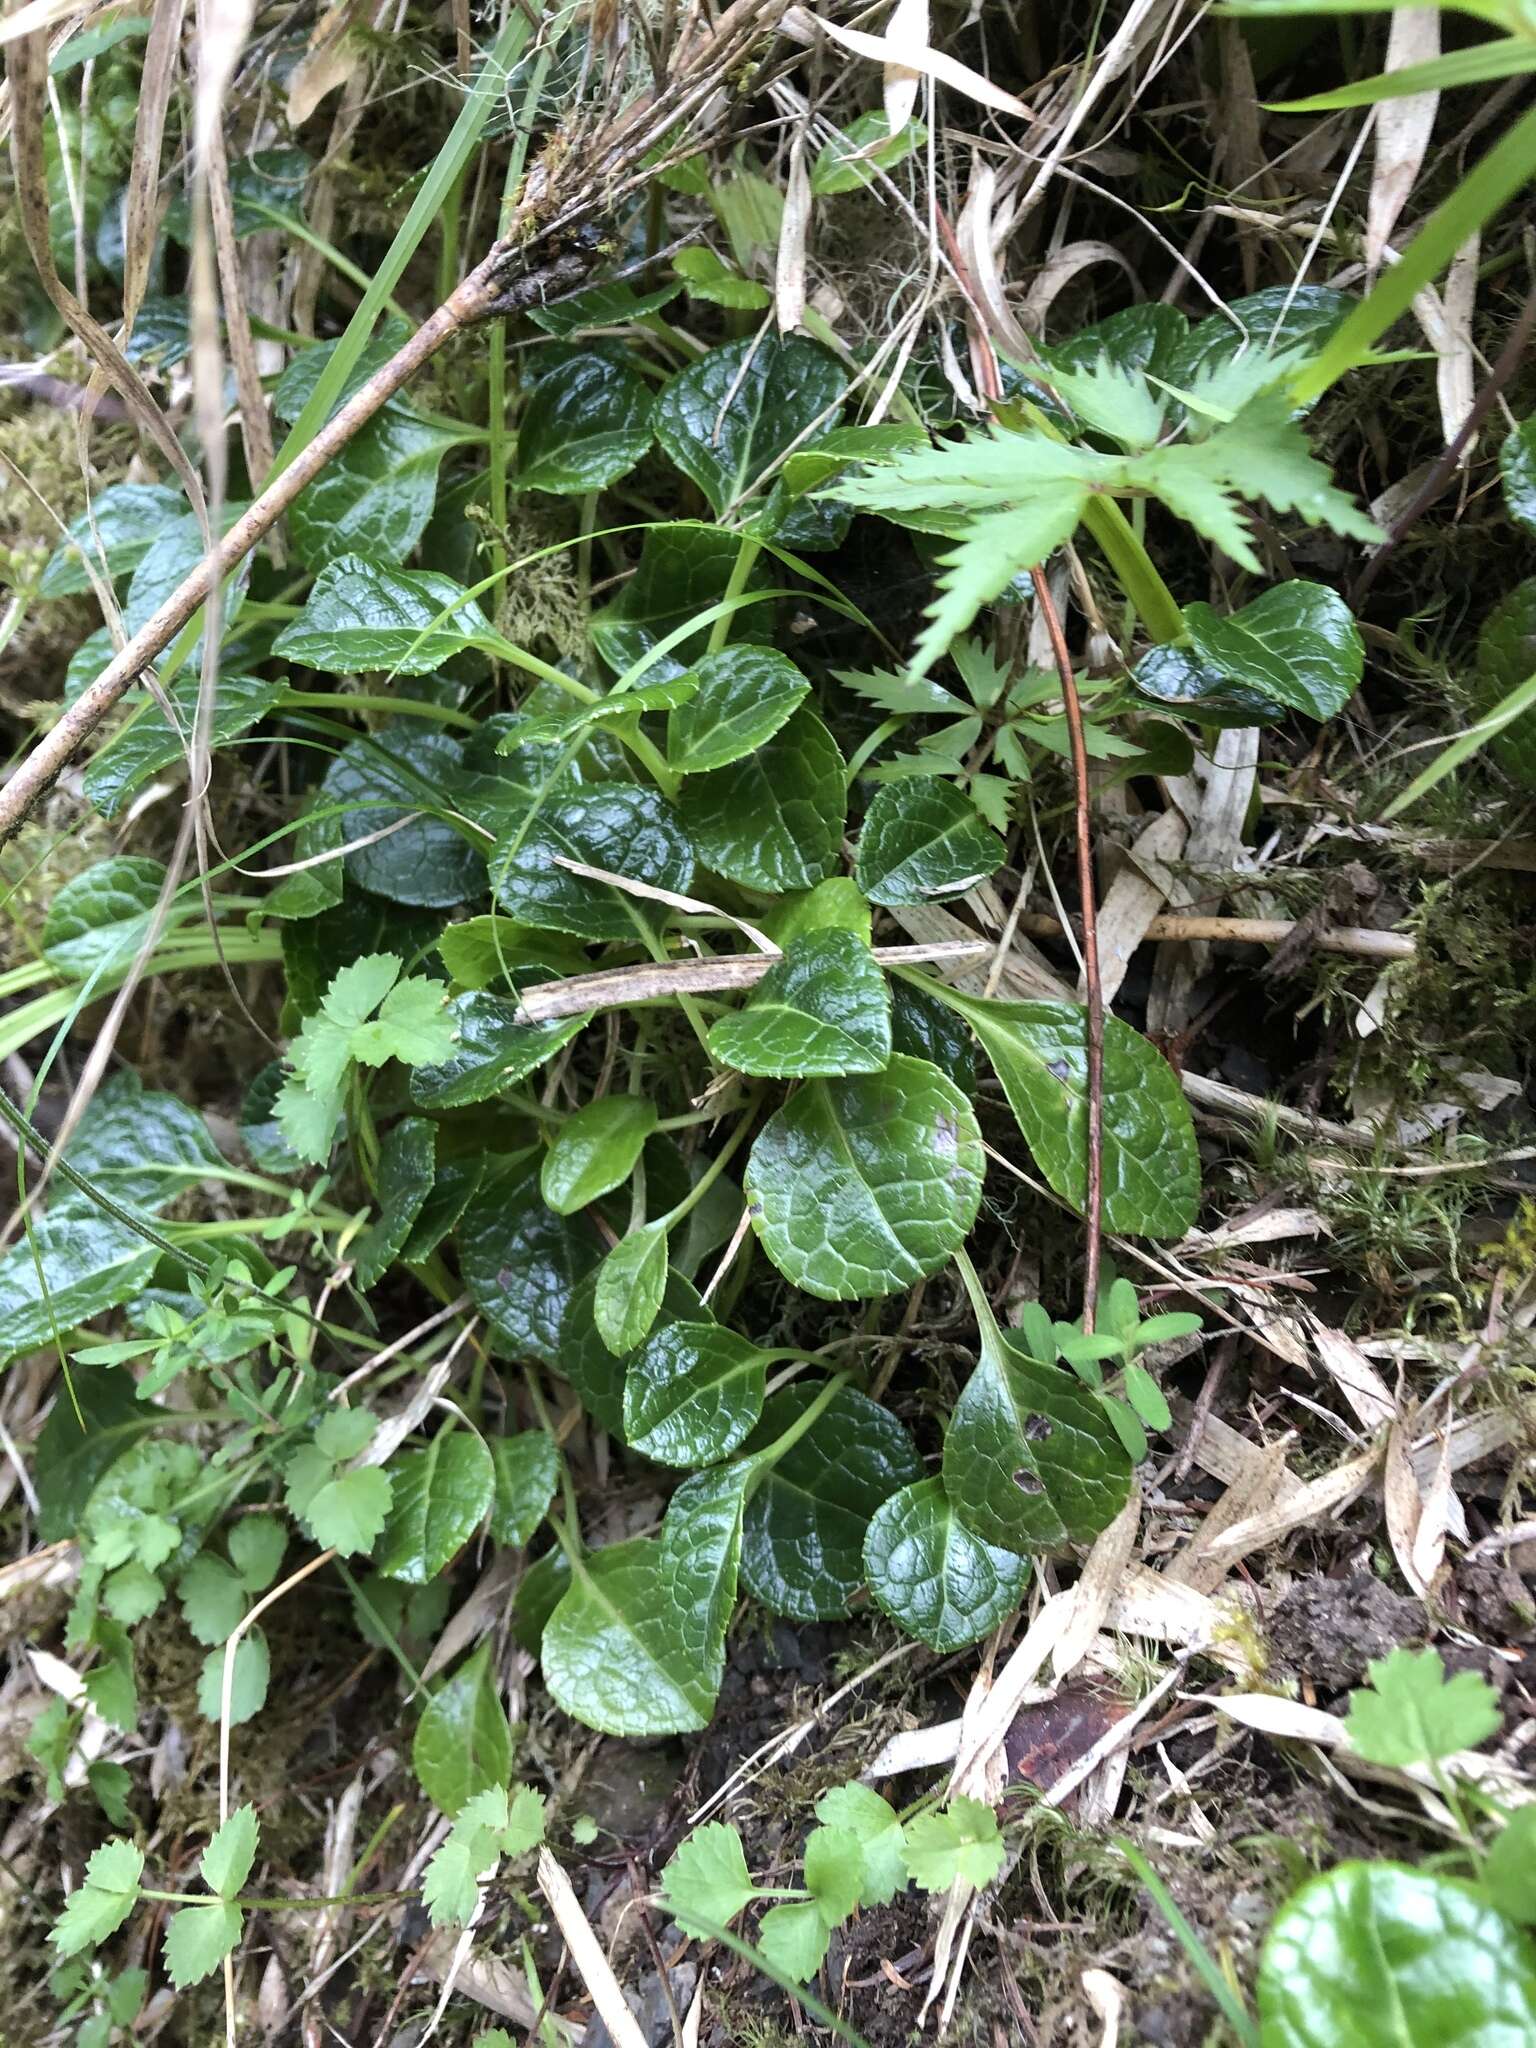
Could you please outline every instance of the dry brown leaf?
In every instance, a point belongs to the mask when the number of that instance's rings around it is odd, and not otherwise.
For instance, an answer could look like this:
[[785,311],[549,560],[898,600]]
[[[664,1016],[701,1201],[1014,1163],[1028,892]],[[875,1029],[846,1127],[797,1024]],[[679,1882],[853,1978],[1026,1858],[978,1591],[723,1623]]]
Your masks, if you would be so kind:
[[1134,1484],[1123,1509],[1097,1536],[1079,1577],[1067,1596],[1072,1604],[1068,1617],[1051,1650],[1051,1669],[1058,1684],[1083,1659],[1099,1634],[1132,1557],[1140,1524],[1142,1499]]
[[1168,1583],[1187,1585],[1206,1595],[1216,1592],[1236,1559],[1219,1551],[1220,1540],[1229,1530],[1258,1515],[1273,1512],[1283,1492],[1283,1482],[1291,1476],[1286,1469],[1284,1444],[1277,1442],[1267,1446],[1249,1466],[1240,1480],[1230,1485],[1206,1515],[1190,1542],[1169,1564],[1163,1576]]
[[[1394,227],[1418,177],[1431,136],[1439,103],[1438,90],[1382,101],[1375,111],[1375,159],[1367,209],[1365,255],[1368,272],[1379,267]],[[1436,7],[1399,6],[1392,13],[1384,69],[1391,72],[1432,61],[1440,55],[1440,13]]]
[[802,137],[797,134],[791,143],[775,266],[775,314],[780,334],[794,333],[800,326],[805,314],[807,245],[812,205],[812,195]]
[[1170,809],[1155,816],[1142,830],[1099,905],[1097,916],[1100,970],[1104,1004],[1111,1005],[1118,993],[1133,956],[1146,935],[1148,925],[1167,901],[1165,884],[1153,878],[1155,865],[1179,859],[1188,837],[1187,823],[1176,809]]
[[1024,103],[966,65],[924,43],[843,27],[810,10],[794,8],[782,18],[781,28],[802,40],[809,24],[853,54],[920,75],[927,75],[996,111],[1027,117],[1029,110]]
[[1373,1432],[1394,1421],[1398,1412],[1395,1401],[1370,1361],[1353,1341],[1340,1332],[1328,1328],[1307,1310],[1300,1310],[1296,1319],[1309,1336],[1323,1369],[1337,1385],[1351,1409],[1367,1431]]

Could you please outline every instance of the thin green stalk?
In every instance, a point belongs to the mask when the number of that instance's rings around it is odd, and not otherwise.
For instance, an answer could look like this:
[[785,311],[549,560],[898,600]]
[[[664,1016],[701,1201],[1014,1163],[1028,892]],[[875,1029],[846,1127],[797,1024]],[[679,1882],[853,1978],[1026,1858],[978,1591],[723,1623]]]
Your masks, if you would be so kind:
[[288,690],[278,701],[278,709],[312,709],[336,712],[359,710],[415,717],[472,732],[479,729],[479,720],[455,708],[409,697],[396,698],[384,693],[348,693]]
[[1108,497],[1092,496],[1084,508],[1082,524],[1097,541],[1122,590],[1154,641],[1164,642],[1178,638],[1184,630],[1182,612],[1121,506]]
[[722,607],[711,629],[707,651],[716,652],[725,645],[729,635],[732,614],[737,600],[742,598],[761,550],[761,543],[749,537],[743,537],[721,602]]
[[1135,1845],[1121,1839],[1116,1844],[1150,1894],[1244,2048],[1260,2048],[1258,2029],[1234,1987],[1188,1921],[1153,1866]]
[[850,1377],[846,1372],[832,1375],[806,1409],[775,1441],[756,1454],[751,1461],[753,1469],[747,1487],[747,1494],[749,1498],[770,1470],[812,1429]]

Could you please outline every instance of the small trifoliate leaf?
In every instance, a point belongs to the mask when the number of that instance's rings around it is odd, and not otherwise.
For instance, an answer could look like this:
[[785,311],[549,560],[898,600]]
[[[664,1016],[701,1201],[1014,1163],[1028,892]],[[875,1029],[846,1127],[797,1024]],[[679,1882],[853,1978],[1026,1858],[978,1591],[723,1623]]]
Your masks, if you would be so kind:
[[946,1891],[958,1877],[980,1889],[995,1878],[1004,1861],[1004,1846],[994,1812],[976,1799],[959,1796],[944,1811],[925,1814],[908,1823],[905,1831],[907,1869],[913,1882],[928,1892]]
[[229,1529],[227,1541],[230,1558],[244,1588],[252,1595],[265,1590],[277,1576],[287,1544],[287,1531],[275,1517],[268,1515],[254,1515],[241,1518]]
[[218,1557],[205,1553],[195,1558],[179,1580],[178,1593],[187,1627],[198,1642],[210,1647],[224,1642],[243,1618],[248,1604],[246,1592],[235,1572]]
[[422,1881],[422,1899],[433,1927],[467,1923],[473,1914],[478,1896],[477,1880],[484,1865],[477,1865],[470,1846],[466,1841],[451,1838],[442,1844],[429,1861]]
[[165,1936],[164,1959],[173,1984],[179,1991],[204,1979],[213,1973],[239,1940],[244,1917],[240,1908],[221,1902],[183,1907],[172,1916]]
[[104,1942],[125,1921],[135,1904],[144,1864],[143,1852],[131,1841],[116,1838],[95,1849],[87,1863],[84,1883],[67,1899],[63,1912],[48,1937],[62,1959]]
[[1431,1762],[1475,1747],[1497,1731],[1502,1721],[1496,1692],[1480,1674],[1464,1670],[1449,1678],[1438,1652],[1428,1648],[1416,1651],[1400,1647],[1369,1665],[1369,1687],[1352,1692],[1345,1729],[1356,1753],[1369,1762],[1391,1767]]
[[396,985],[385,998],[377,1018],[355,1028],[349,1041],[352,1057],[362,1064],[376,1067],[392,1057],[411,1067],[440,1063],[448,1059],[455,1047],[455,1025],[445,1006],[447,990],[444,984],[418,975]]
[[803,1860],[804,1883],[829,1929],[848,1918],[860,1902],[866,1881],[865,1856],[858,1834],[842,1827],[823,1825],[812,1831],[807,1840]]
[[392,1496],[392,1483],[387,1472],[375,1467],[343,1472],[319,1489],[310,1501],[304,1517],[316,1542],[346,1557],[370,1552],[387,1522]]
[[662,1897],[675,1920],[688,1932],[702,1921],[705,1927],[728,1925],[758,1893],[748,1871],[741,1836],[733,1825],[712,1821],[694,1829],[676,1849],[662,1873]]
[[[270,1655],[264,1634],[257,1627],[241,1638],[235,1647],[228,1719],[232,1727],[251,1720],[266,1703],[270,1679]],[[223,1684],[226,1648],[220,1647],[210,1651],[200,1670],[197,1692],[199,1712],[209,1721],[217,1722],[222,1718]]]
[[816,1903],[811,1901],[778,1904],[764,1914],[758,1930],[758,1945],[765,1958],[783,1974],[800,1983],[805,1983],[813,1977],[824,1959],[829,1945],[830,1930]]
[[251,1870],[259,1840],[259,1824],[254,1807],[249,1802],[234,1811],[220,1826],[200,1860],[200,1871],[210,1890],[227,1900],[236,1896],[243,1888]]
[[344,1463],[357,1456],[371,1441],[378,1428],[377,1418],[367,1409],[331,1407],[316,1427],[314,1439],[315,1445],[327,1459],[337,1463]]
[[887,1904],[907,1882],[904,1833],[900,1821],[888,1802],[869,1786],[854,1782],[828,1789],[816,1800],[815,1816],[830,1829],[856,1837],[864,1858],[859,1903],[868,1907]]

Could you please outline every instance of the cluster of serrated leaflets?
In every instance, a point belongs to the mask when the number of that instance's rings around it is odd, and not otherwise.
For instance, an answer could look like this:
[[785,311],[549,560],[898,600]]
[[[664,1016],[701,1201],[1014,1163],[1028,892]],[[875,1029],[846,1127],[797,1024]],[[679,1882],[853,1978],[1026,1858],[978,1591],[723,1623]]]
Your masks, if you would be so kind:
[[859,1909],[886,1905],[911,1883],[930,1893],[945,1892],[959,1878],[979,1888],[990,1882],[1002,1865],[1004,1849],[995,1814],[985,1805],[963,1796],[903,1823],[885,1799],[871,1788],[852,1782],[826,1791],[816,1802],[817,1825],[805,1840],[802,1861],[803,1888],[786,1898],[782,1886],[759,1887],[750,1875],[740,1834],[730,1823],[710,1822],[694,1830],[677,1849],[663,1873],[662,1898],[682,1931],[706,1937],[719,1934],[755,1901],[773,1899],[755,1928],[754,1951],[772,1973],[801,1984],[813,1977],[827,1954],[831,1934]]

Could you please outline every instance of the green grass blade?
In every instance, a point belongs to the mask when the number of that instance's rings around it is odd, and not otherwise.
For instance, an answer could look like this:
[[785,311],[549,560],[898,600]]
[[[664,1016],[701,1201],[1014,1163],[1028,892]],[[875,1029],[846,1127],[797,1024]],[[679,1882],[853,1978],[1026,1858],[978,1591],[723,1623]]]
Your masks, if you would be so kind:
[[1536,70],[1536,40],[1512,37],[1447,54],[1434,60],[1382,74],[1297,101],[1271,104],[1270,111],[1285,113],[1317,113],[1359,107],[1429,91],[1438,91],[1498,79]]
[[1121,1838],[1116,1842],[1159,1909],[1244,2048],[1259,2048],[1259,2031],[1241,1999],[1181,1910],[1153,1866],[1137,1848]]
[[1497,142],[1426,221],[1401,258],[1353,310],[1315,358],[1300,371],[1291,388],[1298,405],[1313,403],[1341,377],[1368,359],[1373,345],[1408,309],[1417,292],[1437,278],[1468,239],[1497,214],[1507,201],[1536,175],[1536,108],[1531,109]]
[[347,378],[370,339],[375,324],[415,252],[438,217],[456,177],[468,161],[499,98],[508,75],[525,47],[536,12],[532,7],[526,13],[516,8],[483,64],[443,148],[428,171],[401,226],[307,402],[274,459],[272,476],[279,474],[310,441],[329,416]]
[[1536,672],[1511,691],[1487,714],[1452,740],[1416,778],[1388,804],[1381,814],[1383,822],[1396,816],[1425,794],[1493,737],[1536,705]]

